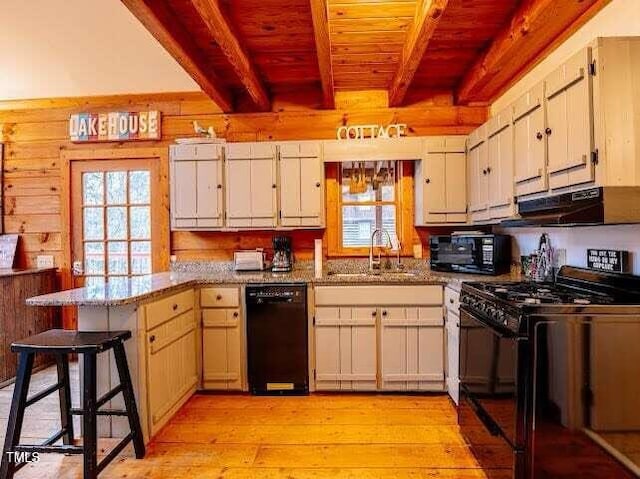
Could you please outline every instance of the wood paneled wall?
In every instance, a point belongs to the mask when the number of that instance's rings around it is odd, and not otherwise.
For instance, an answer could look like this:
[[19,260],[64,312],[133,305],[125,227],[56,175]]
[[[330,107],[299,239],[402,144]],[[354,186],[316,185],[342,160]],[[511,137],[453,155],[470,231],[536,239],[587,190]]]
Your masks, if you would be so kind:
[[[202,93],[168,93],[161,94],[52,99],[0,102],[0,119],[1,141],[5,143],[4,177],[5,219],[5,232],[22,234],[17,263],[21,267],[35,266],[37,254],[53,254],[58,266],[68,239],[61,237],[61,174],[60,151],[65,149],[169,146],[177,137],[193,136],[192,121],[197,120],[203,125],[213,125],[218,135],[232,141],[311,139],[334,139],[336,127],[343,124],[379,123],[384,124],[395,122],[408,123],[411,135],[466,134],[486,120],[488,110],[483,107],[458,107],[433,103],[407,108],[360,107],[349,110],[317,110],[312,108],[316,98],[305,104],[305,99],[293,101],[288,97],[272,102],[281,111],[253,114],[224,114]],[[68,142],[68,119],[71,114],[83,111],[100,112],[114,110],[135,111],[155,108],[162,112],[162,141],[79,145]],[[241,248],[270,247],[272,232],[246,233],[172,233],[172,252],[184,259],[214,259],[229,258],[233,250]],[[323,234],[317,231],[297,231],[291,233],[298,257],[309,257],[313,250],[313,240]]]

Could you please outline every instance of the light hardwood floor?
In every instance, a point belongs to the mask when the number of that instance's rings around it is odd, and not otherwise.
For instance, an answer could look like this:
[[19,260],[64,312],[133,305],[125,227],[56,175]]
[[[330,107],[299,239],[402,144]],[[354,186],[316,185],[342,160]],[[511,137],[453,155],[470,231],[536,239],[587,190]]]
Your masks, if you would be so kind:
[[[361,395],[317,395],[281,398],[215,394],[194,396],[150,444],[145,460],[133,460],[130,450],[101,473],[101,478],[179,479],[184,478],[223,479],[387,479],[478,479],[486,477],[465,445],[457,427],[454,408],[447,396]],[[16,478],[61,479],[81,478],[81,456],[43,455],[40,463],[27,466],[17,474]],[[57,396],[52,396],[32,407],[26,418],[23,441],[38,442],[59,428]],[[0,414],[3,437],[12,389],[8,387],[0,391]],[[33,382],[33,391],[55,380],[55,371],[50,369],[37,374]],[[509,470],[493,470],[491,476],[509,478]],[[77,369],[74,365],[72,375],[76,385]],[[76,387],[73,392],[75,405],[79,393]],[[102,447],[110,447],[111,441],[102,441]]]

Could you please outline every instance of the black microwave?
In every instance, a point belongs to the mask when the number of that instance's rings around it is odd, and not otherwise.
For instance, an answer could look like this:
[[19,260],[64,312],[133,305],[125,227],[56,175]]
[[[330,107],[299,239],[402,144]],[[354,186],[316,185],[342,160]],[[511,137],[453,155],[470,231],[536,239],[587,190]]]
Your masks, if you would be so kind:
[[454,272],[478,274],[497,275],[509,272],[511,263],[511,237],[507,235],[484,234],[480,235],[468,235],[434,236],[430,237],[430,259],[431,269],[437,271]]

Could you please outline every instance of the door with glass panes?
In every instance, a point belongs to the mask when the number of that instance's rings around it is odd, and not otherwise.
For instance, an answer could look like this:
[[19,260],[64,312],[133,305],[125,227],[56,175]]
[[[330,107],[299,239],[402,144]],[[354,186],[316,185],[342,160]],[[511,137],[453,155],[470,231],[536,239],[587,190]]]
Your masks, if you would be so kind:
[[157,160],[149,159],[125,159],[121,160],[96,160],[71,162],[72,267],[75,287],[91,286],[149,274],[162,268],[161,259],[153,254],[162,225],[153,215],[161,205],[154,205],[154,198],[158,198],[159,176]]

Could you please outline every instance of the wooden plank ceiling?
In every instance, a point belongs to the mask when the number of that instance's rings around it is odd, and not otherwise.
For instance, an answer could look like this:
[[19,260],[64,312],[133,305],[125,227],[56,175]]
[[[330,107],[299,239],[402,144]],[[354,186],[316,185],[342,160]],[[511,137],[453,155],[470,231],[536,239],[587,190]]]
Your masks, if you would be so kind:
[[[333,108],[335,91],[387,90],[391,106],[401,106],[407,98],[443,93],[464,103],[489,102],[500,93],[564,31],[576,25],[580,17],[603,7],[608,0],[568,0],[561,2],[546,0],[121,0],[224,111],[242,110],[265,111],[271,108],[271,99],[276,92],[316,92],[327,108]],[[508,57],[523,48],[524,53],[510,68]]]

